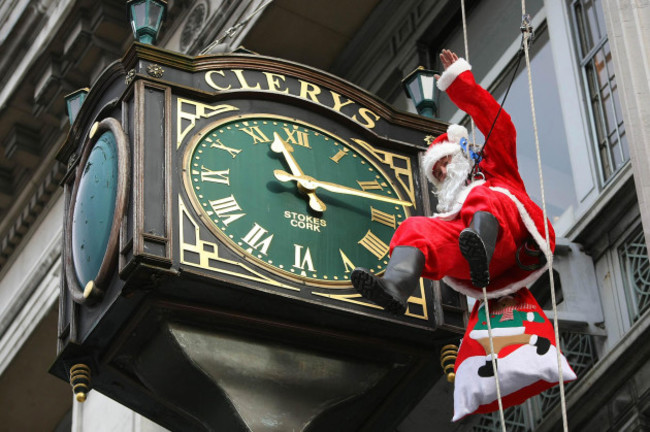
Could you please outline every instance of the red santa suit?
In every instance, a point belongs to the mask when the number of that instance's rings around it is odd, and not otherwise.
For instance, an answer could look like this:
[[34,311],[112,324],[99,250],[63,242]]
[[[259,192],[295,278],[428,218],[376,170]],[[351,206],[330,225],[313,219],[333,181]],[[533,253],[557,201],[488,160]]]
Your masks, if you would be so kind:
[[[546,241],[543,212],[529,197],[519,173],[516,155],[516,131],[509,115],[502,110],[495,124],[479,166],[485,177],[469,184],[458,197],[456,207],[445,214],[436,214],[432,217],[410,217],[399,226],[391,241],[391,250],[398,246],[415,246],[426,256],[425,266],[422,276],[434,280],[442,280],[456,290],[471,297],[483,298],[482,289],[474,287],[470,279],[469,265],[460,252],[458,243],[460,232],[469,225],[474,214],[479,211],[486,211],[495,216],[499,223],[499,234],[489,268],[490,282],[487,288],[488,299],[512,293],[531,284],[547,269],[547,265],[533,270],[527,270],[518,266],[516,257],[519,248],[531,237],[545,256],[553,252],[555,245],[555,234],[549,222],[549,245]],[[475,82],[470,65],[463,59],[459,59],[444,72],[438,82],[438,89],[445,91],[457,106],[471,116],[479,130],[487,136],[500,107],[497,101],[484,89]],[[425,154],[422,163],[422,168],[433,185],[439,185],[432,174],[433,165],[441,158],[456,152],[460,149],[453,125],[447,134],[433,142]]]

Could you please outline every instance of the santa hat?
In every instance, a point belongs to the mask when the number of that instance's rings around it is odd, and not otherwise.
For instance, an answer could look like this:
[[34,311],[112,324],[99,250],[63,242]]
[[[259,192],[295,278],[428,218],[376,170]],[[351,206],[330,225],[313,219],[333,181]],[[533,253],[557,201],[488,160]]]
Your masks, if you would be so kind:
[[432,171],[437,161],[444,157],[455,154],[461,150],[460,142],[462,138],[468,139],[468,132],[466,128],[457,124],[453,124],[448,127],[447,132],[442,134],[432,141],[422,160],[421,166],[428,179],[434,186],[438,187],[440,183],[433,175]]

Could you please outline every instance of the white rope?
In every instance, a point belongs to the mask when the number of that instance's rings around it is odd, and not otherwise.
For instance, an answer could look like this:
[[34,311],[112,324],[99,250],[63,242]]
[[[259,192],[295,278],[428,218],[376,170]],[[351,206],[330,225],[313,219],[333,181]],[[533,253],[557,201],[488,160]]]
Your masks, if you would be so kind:
[[[483,287],[483,292],[484,302],[490,347],[490,351],[491,361],[494,373],[497,396],[500,420],[503,432],[507,432],[506,430],[504,410],[497,366],[496,356],[494,349],[492,330],[486,287]],[[469,53],[465,5],[465,1],[461,0],[462,21],[464,40],[465,58],[468,63],[470,62]],[[476,141],[475,126],[473,119],[470,118],[471,122],[472,141],[475,145]]]
[[[549,229],[546,206],[540,147],[539,142],[533,91],[532,78],[528,45],[528,40],[531,35],[528,27],[524,32],[524,43],[523,43],[526,61],[529,87],[529,94],[531,105],[531,111],[533,123],[538,166],[544,224],[545,230],[546,250],[550,251]],[[552,268],[553,264],[553,254],[547,251],[546,255],[549,265],[549,274],[554,326],[556,345],[557,360],[563,424],[564,431],[568,432],[568,425],[563,373],[558,321],[553,272]],[[521,0],[522,8],[522,17],[526,17],[525,0]]]
[[[469,52],[467,31],[466,16],[465,1],[461,0],[462,23],[464,40],[465,60],[469,63],[470,61]],[[476,140],[475,125],[473,120],[470,116],[471,131],[472,135],[472,143],[476,145]],[[468,156],[469,154],[469,146],[468,148]]]
[[489,308],[488,303],[487,292],[486,287],[483,287],[483,299],[485,308],[486,320],[488,328],[488,333],[490,345],[490,350],[491,360],[493,368],[496,386],[497,397],[499,409],[500,421],[502,428],[503,432],[506,432],[505,420],[504,411],[500,387],[499,380],[496,357],[494,350],[492,331]]
[[[524,39],[523,43],[526,60],[530,99],[538,166],[544,224],[545,230],[546,249],[550,252],[550,238],[544,188],[543,174],[534,100],[528,41],[531,36],[530,28],[526,28],[524,32]],[[561,399],[561,404],[564,432],[568,432],[568,425],[561,353],[554,280],[553,273],[553,254],[547,251],[546,256],[549,266],[549,275],[554,322],[559,383]],[[491,322],[486,288],[484,286],[483,293],[490,348],[491,360],[494,372],[500,419],[502,430],[506,432],[504,412],[499,381],[497,364],[494,349]],[[466,19],[465,2],[461,0],[461,7],[465,54],[465,58],[469,63],[469,54]],[[474,123],[472,119],[471,124],[473,142],[476,143]],[[522,17],[526,17],[525,0],[521,0],[522,8]]]

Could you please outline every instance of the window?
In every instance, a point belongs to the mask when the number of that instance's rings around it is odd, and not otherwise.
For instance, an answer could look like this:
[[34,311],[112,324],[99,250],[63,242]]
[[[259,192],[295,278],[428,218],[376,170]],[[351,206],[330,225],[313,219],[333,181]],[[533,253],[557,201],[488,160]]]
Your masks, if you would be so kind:
[[[561,331],[560,336],[561,349],[568,362],[578,377],[579,380],[564,384],[567,394],[571,389],[588,371],[594,367],[598,359],[593,336],[585,334]],[[536,408],[534,410],[537,424],[542,422],[552,409],[560,403],[560,387],[556,386],[542,393],[531,400],[531,404]]]
[[[574,177],[570,159],[557,84],[548,32],[545,27],[537,30],[537,36],[530,52],[535,107],[544,181],[544,197],[549,218],[560,235],[573,220],[573,211],[577,204]],[[521,64],[513,81],[503,108],[509,113],[517,131],[517,155],[520,173],[530,197],[541,207],[542,200],[534,132],[525,59],[522,54]],[[501,78],[496,87],[489,90],[500,104],[503,100],[503,96],[512,78],[516,62],[514,61],[501,74]],[[484,136],[476,129],[477,142],[484,142]],[[489,139],[487,146],[498,145]],[[469,130],[469,117],[464,121]]]
[[[529,417],[528,412],[525,408],[525,405],[514,406],[509,408],[504,411],[504,418],[506,426],[506,430],[512,432],[527,432],[531,430],[531,421]],[[502,431],[499,411],[494,412],[482,415],[477,425],[473,427],[472,432],[498,432]]]
[[648,251],[643,231],[640,227],[619,247],[619,255],[629,314],[631,324],[638,320],[642,314],[650,308],[650,261],[648,257]]
[[600,180],[604,185],[629,159],[629,153],[618,95],[618,90],[612,61],[612,57],[605,26],[601,0],[573,0],[571,4],[571,12],[574,23],[573,28],[578,61],[582,72],[589,114],[592,125],[592,132],[596,148],[595,154],[600,172]]

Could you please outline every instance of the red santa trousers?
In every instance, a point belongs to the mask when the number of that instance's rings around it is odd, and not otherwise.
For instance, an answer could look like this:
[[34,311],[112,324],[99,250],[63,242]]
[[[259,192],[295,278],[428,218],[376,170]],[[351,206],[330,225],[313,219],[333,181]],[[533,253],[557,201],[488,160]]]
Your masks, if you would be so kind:
[[[425,268],[421,276],[430,279],[439,280],[446,276],[464,280],[470,280],[469,265],[461,253],[458,242],[461,231],[469,226],[474,214],[479,211],[485,211],[494,215],[499,223],[499,232],[495,249],[489,268],[492,280],[497,279],[506,272],[518,267],[516,260],[517,250],[529,236],[529,232],[522,219],[515,203],[509,196],[483,185],[472,189],[462,206],[457,218],[449,221],[434,217],[409,217],[397,229],[391,241],[390,249],[400,246],[410,246],[418,248],[425,255]],[[480,297],[481,290],[474,293],[464,293],[476,297]],[[487,289],[490,291],[492,283]]]

